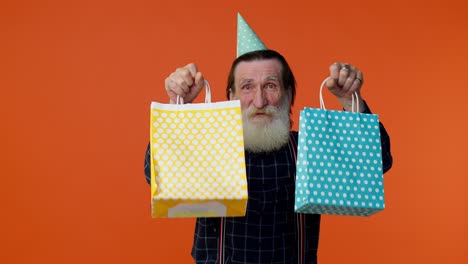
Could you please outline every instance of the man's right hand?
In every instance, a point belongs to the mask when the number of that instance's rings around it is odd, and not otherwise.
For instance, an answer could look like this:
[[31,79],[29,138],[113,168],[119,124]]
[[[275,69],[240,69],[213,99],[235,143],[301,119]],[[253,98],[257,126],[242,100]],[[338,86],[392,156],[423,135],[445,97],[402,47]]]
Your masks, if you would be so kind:
[[184,99],[184,103],[190,103],[197,97],[201,90],[204,84],[204,79],[202,73],[197,71],[197,67],[193,62],[187,65],[178,69],[167,77],[165,81],[165,88],[172,104],[176,103],[177,95]]

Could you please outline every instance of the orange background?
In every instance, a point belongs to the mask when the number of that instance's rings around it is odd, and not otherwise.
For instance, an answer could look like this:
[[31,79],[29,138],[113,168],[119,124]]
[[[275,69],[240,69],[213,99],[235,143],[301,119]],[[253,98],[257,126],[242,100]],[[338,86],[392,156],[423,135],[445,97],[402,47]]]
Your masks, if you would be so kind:
[[[318,88],[333,61],[349,61],[365,73],[363,96],[384,123],[391,136],[394,167],[385,177],[387,209],[369,218],[330,216],[323,216],[319,255],[319,263],[467,263],[466,202],[467,151],[468,29],[467,3],[461,0],[427,1],[394,0],[390,1],[265,1],[239,0],[157,1],[127,1],[2,1],[0,5],[1,172],[0,263],[189,263],[194,221],[190,219],[150,219],[149,187],[143,176],[144,153],[149,136],[149,107],[151,101],[167,102],[163,87],[164,78],[176,68],[195,61],[213,88],[215,101],[223,100],[227,73],[236,49],[236,14],[238,10],[269,47],[283,53],[295,72],[299,86],[294,112],[297,127],[298,111],[305,106],[318,107]],[[339,108],[329,95],[326,99],[328,108]]]

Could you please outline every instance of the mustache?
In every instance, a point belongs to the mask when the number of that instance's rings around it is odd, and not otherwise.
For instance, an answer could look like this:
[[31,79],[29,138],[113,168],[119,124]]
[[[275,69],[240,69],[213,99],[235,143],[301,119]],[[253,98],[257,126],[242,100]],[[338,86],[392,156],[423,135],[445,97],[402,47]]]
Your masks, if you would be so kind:
[[247,109],[246,108],[245,114],[250,117],[251,116],[258,114],[275,115],[279,112],[279,109],[273,106],[269,105],[264,108],[260,109],[258,109],[252,106]]

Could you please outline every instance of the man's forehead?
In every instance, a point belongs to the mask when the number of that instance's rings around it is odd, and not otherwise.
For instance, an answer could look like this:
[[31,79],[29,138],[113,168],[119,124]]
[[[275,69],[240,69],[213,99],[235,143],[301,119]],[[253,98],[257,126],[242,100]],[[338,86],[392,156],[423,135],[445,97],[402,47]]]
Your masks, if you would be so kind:
[[239,63],[236,68],[234,73],[236,81],[240,83],[249,82],[253,81],[257,79],[265,80],[280,81],[282,76],[281,73],[281,64],[278,60],[274,59],[268,59],[266,60],[244,61]]
[[[261,79],[265,81],[275,81],[279,82],[281,77],[276,74],[271,74],[273,75],[266,75],[262,78]],[[239,83],[243,84],[244,83],[250,83],[255,81],[255,79],[247,77],[243,78],[242,75],[239,79]]]

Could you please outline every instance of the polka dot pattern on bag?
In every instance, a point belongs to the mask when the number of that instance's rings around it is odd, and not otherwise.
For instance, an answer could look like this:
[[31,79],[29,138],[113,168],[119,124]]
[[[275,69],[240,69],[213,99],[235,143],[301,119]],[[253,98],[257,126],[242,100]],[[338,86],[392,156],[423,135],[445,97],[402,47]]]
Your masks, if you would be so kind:
[[300,123],[296,186],[296,210],[302,205],[309,205],[302,208],[317,209],[332,214],[359,215],[366,215],[365,208],[371,213],[384,208],[384,200],[381,153],[381,148],[378,119],[377,115],[352,113],[339,111],[307,108],[301,112]]
[[244,149],[243,142],[240,109],[220,109],[199,111],[190,110],[178,111],[152,111],[152,117],[154,130],[152,141],[154,168],[156,176],[155,186],[161,193],[157,196],[162,199],[172,199],[176,197],[186,197],[181,200],[189,199],[194,200],[230,199],[236,197],[247,196],[245,176],[241,177],[238,175],[245,175]]

